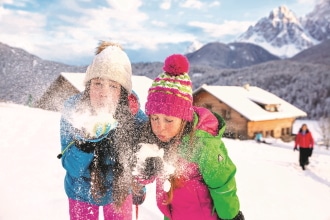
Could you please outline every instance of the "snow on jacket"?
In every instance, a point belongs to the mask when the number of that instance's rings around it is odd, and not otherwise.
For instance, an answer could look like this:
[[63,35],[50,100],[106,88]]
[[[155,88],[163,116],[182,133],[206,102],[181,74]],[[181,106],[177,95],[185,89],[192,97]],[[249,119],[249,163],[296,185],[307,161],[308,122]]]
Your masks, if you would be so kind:
[[306,148],[313,148],[314,144],[314,141],[312,135],[310,131],[306,131],[304,134],[301,130],[297,135],[295,139],[295,147]]
[[[75,139],[75,134],[73,126],[63,117],[75,108],[76,104],[80,101],[82,94],[78,94],[69,98],[64,105],[64,109],[63,114],[61,118],[60,125],[60,129],[61,147],[63,154],[61,159],[62,165],[66,171],[65,182],[64,180],[65,191],[68,197],[72,199],[90,203],[102,206],[113,202],[112,193],[113,192],[111,187],[113,180],[113,173],[111,169],[109,169],[105,184],[109,187],[105,195],[97,201],[95,201],[90,191],[91,187],[91,177],[89,167],[94,157],[94,153],[87,153],[83,151],[76,147],[74,143]],[[137,117],[141,117],[145,118],[144,113],[140,111],[137,112],[135,121],[139,122],[143,120],[137,118]],[[106,162],[105,160],[105,165],[109,167],[115,163],[108,156]],[[113,132],[110,132],[107,138],[110,139]],[[106,143],[110,143],[109,141],[105,141]]]
[[158,207],[167,218],[173,220],[180,220],[184,219],[195,220],[215,220],[219,217],[223,219],[233,219],[238,213],[240,209],[240,205],[236,192],[237,191],[235,179],[236,167],[228,155],[227,149],[221,139],[225,129],[225,122],[219,115],[213,114],[208,110],[204,108],[194,107],[194,122],[197,129],[195,134],[200,144],[195,144],[192,157],[187,157],[189,149],[184,143],[189,143],[189,135],[184,136],[182,143],[179,147],[180,151],[179,167],[184,167],[186,177],[189,177],[183,183],[182,187],[174,189],[173,194],[173,199],[170,205],[164,205],[163,203],[167,198],[167,194],[163,189],[163,183],[160,178],[156,180],[157,202]]

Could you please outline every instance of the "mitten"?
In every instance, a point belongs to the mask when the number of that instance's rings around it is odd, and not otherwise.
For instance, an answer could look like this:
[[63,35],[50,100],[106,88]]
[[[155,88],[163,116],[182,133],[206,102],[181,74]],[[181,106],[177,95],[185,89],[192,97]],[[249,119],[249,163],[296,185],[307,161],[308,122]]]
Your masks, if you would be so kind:
[[[242,212],[240,210],[237,215],[232,219],[230,220],[245,220],[245,218]],[[220,220],[224,220],[222,219],[220,218]]]
[[143,177],[144,175],[146,179],[148,179],[152,177],[157,175],[163,171],[163,160],[159,157],[147,157],[144,164],[144,170],[142,171]]
[[99,146],[101,147],[106,146],[111,142],[111,138],[114,131],[115,130],[109,130],[107,134],[97,138],[93,139],[76,139],[74,143],[77,148],[87,153],[93,153],[96,147]]
[[96,146],[97,142],[80,141],[78,141],[77,139],[75,142],[75,146],[82,151],[87,152],[85,153],[90,153],[94,152],[94,150]]
[[245,220],[243,213],[240,211],[239,212],[235,217],[233,220]]
[[136,205],[140,205],[144,202],[146,195],[146,188],[144,185],[137,193],[133,192],[132,198],[133,200],[133,204]]

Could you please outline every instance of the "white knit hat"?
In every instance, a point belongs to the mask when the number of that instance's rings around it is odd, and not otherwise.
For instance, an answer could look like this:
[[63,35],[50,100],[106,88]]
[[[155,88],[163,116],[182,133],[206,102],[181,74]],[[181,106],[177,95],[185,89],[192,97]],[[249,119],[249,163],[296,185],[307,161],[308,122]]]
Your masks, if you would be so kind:
[[95,56],[91,64],[87,68],[85,77],[84,81],[85,85],[93,78],[99,78],[112,80],[122,85],[127,91],[130,94],[132,90],[132,83],[131,79],[132,75],[132,70],[130,61],[126,53],[121,49],[119,45],[112,44],[105,48]]

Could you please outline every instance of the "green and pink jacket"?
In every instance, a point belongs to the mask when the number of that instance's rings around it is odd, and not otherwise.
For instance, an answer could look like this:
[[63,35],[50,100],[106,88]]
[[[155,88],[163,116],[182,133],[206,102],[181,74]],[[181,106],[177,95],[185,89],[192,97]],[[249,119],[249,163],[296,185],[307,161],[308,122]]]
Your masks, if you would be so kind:
[[165,219],[178,220],[186,219],[193,220],[202,220],[233,219],[238,213],[240,209],[239,199],[236,193],[237,189],[235,179],[236,167],[228,155],[227,150],[222,140],[222,136],[225,130],[225,122],[220,116],[211,112],[205,108],[194,107],[194,124],[196,128],[195,134],[197,138],[197,142],[192,150],[188,147],[190,139],[188,135],[184,137],[179,147],[180,158],[178,162],[184,168],[186,178],[181,187],[174,189],[173,194],[173,199],[171,205],[164,205],[163,201],[167,199],[167,194],[163,189],[163,183],[160,179],[156,179],[157,200],[157,204],[162,213],[165,215]]

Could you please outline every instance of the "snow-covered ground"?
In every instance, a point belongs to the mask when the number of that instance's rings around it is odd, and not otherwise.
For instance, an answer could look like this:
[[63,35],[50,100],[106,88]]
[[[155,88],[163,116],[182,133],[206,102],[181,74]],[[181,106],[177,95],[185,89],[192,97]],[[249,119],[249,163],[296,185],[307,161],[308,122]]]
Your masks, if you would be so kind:
[[[62,220],[69,219],[67,199],[63,188],[64,170],[56,156],[60,152],[59,125],[60,114],[58,113],[11,104],[0,103],[0,150],[2,159],[0,161],[0,220],[33,220]],[[237,166],[237,177],[238,193],[241,203],[241,208],[247,220],[276,220],[280,219],[301,220],[330,220],[329,206],[330,202],[330,151],[316,145],[308,169],[304,171],[298,166],[298,152],[293,150],[293,143],[284,143],[279,140],[272,140],[272,144],[258,144],[251,140],[243,141],[228,139],[224,139],[230,155]],[[147,186],[147,199],[139,209],[139,220],[161,220],[162,216],[155,204],[155,189],[153,184]],[[318,136],[316,126],[309,126],[315,136]]]

